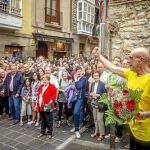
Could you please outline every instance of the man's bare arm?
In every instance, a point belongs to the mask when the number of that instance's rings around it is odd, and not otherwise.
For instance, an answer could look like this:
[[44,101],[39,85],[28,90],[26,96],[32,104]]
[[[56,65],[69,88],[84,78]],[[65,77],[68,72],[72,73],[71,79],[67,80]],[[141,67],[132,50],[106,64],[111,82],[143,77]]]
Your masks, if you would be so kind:
[[124,77],[123,70],[123,68],[121,67],[116,66],[111,62],[104,57],[100,54],[99,53],[99,48],[97,47],[95,47],[92,52],[95,56],[99,58],[99,62],[100,60],[101,62],[104,66],[104,67],[110,71],[119,75],[120,76]]
[[99,57],[100,62],[101,61],[105,68],[114,73],[119,75],[120,76],[124,77],[123,70],[123,68],[121,67],[119,67],[115,65],[108,60],[104,57],[101,55]]

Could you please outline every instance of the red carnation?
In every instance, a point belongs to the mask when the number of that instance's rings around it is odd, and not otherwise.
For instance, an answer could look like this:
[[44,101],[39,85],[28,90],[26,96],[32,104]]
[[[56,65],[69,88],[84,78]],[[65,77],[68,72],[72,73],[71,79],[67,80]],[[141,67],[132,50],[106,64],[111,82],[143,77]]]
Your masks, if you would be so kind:
[[117,110],[123,109],[122,108],[122,103],[116,100],[115,100],[113,104],[113,107]]
[[135,105],[136,105],[135,101],[133,99],[129,99],[126,103],[126,105],[127,109],[131,111],[135,109]]
[[122,90],[122,94],[125,95],[126,95],[130,92],[127,90]]
[[120,117],[120,113],[117,111],[115,111],[114,114],[118,119]]

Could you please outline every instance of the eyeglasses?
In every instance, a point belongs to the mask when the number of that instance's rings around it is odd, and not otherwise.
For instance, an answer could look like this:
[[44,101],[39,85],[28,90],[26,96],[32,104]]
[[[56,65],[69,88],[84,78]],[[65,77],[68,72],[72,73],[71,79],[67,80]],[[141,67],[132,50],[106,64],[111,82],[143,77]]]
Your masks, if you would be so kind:
[[136,59],[145,60],[143,57],[139,56],[133,56],[135,57],[131,56],[128,56],[128,59],[131,60]]

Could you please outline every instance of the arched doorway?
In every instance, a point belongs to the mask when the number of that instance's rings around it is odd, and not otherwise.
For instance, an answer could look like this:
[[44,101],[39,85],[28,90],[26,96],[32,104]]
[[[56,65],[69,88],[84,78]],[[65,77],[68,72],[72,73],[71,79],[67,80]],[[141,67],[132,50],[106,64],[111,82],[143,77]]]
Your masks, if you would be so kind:
[[48,48],[46,43],[42,41],[39,41],[37,45],[36,57],[43,56],[44,58],[48,58]]

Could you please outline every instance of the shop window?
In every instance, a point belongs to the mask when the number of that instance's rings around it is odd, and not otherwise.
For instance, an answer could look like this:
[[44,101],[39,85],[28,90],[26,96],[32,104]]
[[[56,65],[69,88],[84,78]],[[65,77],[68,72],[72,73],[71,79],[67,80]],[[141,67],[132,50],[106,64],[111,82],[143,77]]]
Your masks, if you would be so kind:
[[12,58],[21,59],[22,57],[22,47],[20,46],[10,46],[6,45],[4,51],[5,56],[9,56],[7,57]]
[[59,51],[64,51],[65,49],[65,45],[62,41],[58,41],[57,43],[56,41],[56,50]]

